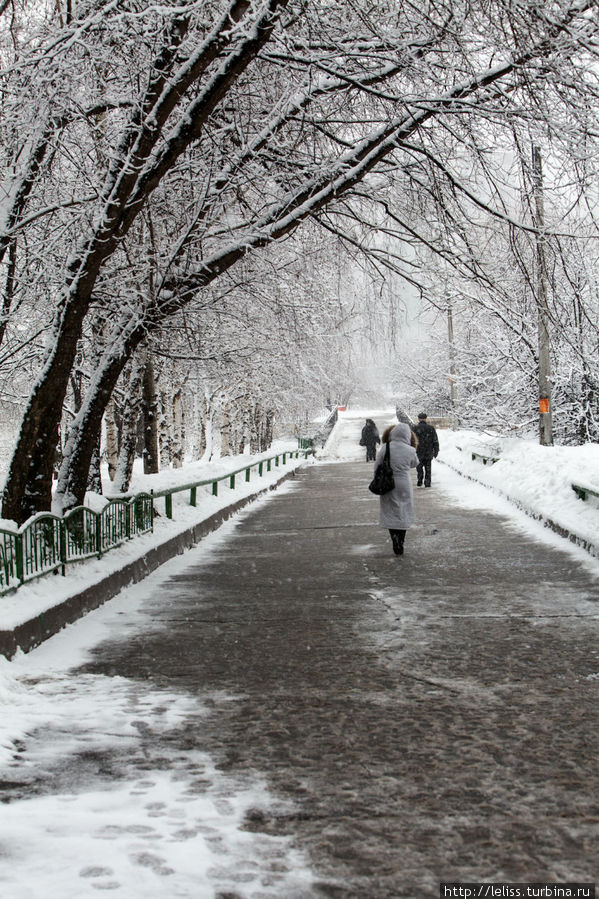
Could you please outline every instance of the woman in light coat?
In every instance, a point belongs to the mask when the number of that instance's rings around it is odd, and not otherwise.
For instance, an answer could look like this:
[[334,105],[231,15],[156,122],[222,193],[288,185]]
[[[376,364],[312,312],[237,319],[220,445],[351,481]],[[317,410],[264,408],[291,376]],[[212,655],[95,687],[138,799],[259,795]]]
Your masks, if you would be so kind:
[[393,490],[380,496],[380,511],[379,524],[389,530],[395,555],[403,555],[406,530],[411,526],[413,509],[413,490],[410,469],[417,467],[418,461],[415,447],[417,440],[408,424],[401,423],[385,430],[382,439],[382,445],[375,462],[375,471],[383,460],[388,442],[390,451],[390,461],[394,476],[395,486]]

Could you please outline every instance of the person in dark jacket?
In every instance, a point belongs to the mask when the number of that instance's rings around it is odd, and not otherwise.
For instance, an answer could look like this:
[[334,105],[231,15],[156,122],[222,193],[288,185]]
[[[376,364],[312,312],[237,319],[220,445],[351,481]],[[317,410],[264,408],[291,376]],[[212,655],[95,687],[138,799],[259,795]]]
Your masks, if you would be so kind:
[[376,425],[372,419],[366,419],[366,423],[362,430],[361,435],[360,445],[366,447],[366,461],[374,461],[376,456],[376,445],[380,443],[380,436]]
[[417,486],[422,486],[423,482],[425,487],[431,487],[431,477],[432,459],[437,457],[439,450],[439,443],[437,433],[435,428],[427,423],[427,414],[423,412],[418,415],[419,422],[413,429],[418,439],[417,456],[418,456],[417,477]]

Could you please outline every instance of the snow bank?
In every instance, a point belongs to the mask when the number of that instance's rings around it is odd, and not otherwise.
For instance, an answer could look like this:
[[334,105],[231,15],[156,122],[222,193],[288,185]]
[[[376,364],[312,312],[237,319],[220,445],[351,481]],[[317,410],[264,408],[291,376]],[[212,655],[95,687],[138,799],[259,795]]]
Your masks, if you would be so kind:
[[[599,499],[591,498],[582,502],[572,488],[573,483],[599,492],[599,445],[591,444],[575,447],[543,447],[533,440],[510,438],[464,430],[439,431],[441,447],[439,461],[447,464],[460,473],[477,481],[515,503],[527,513],[544,520],[553,522],[597,549],[599,556]],[[481,456],[498,458],[496,462],[484,462]]]
[[0,769],[11,759],[15,751],[15,742],[23,738],[28,729],[35,704],[35,700],[31,695],[26,685],[19,679],[16,666],[0,655]]

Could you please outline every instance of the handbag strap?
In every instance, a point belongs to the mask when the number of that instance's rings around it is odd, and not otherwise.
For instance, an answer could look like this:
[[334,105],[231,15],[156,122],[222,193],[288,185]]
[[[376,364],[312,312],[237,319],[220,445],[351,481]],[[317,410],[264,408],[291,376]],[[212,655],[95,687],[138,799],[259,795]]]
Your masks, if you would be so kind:
[[386,443],[385,460],[388,463],[390,463],[390,443],[389,439]]

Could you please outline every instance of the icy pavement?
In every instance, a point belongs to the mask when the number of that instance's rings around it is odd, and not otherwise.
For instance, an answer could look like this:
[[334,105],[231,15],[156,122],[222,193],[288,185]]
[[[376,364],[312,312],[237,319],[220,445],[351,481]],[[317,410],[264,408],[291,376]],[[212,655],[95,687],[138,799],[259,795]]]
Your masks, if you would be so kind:
[[372,468],[359,461],[308,466],[275,494],[254,505],[194,549],[28,655],[0,667],[0,697],[13,718],[16,756],[5,746],[0,827],[0,894],[7,899],[79,899],[105,890],[124,898],[243,899],[309,897],[416,899],[438,895],[439,880],[533,881],[597,879],[596,842],[599,834],[598,703],[599,568],[596,562],[486,492],[437,465],[433,490],[415,490],[415,526],[408,534],[405,557],[393,557],[387,533],[377,526],[377,500],[366,491]]

